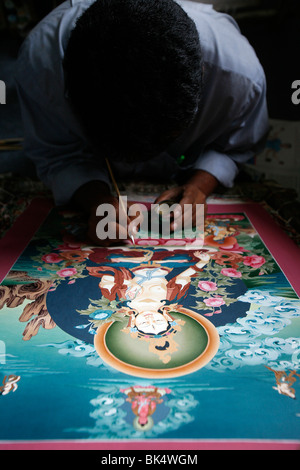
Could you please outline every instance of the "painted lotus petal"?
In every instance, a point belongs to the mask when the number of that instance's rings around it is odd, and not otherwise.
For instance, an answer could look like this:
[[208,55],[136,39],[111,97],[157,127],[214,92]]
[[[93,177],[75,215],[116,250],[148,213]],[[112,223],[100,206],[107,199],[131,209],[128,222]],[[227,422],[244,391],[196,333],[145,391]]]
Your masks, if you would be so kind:
[[85,324],[87,325],[78,325],[74,328],[79,329],[84,329],[88,327],[89,326],[91,325],[89,324]]
[[90,318],[94,320],[104,320],[110,317],[113,313],[113,311],[109,310],[98,310],[100,309],[96,310],[96,311],[89,315]]

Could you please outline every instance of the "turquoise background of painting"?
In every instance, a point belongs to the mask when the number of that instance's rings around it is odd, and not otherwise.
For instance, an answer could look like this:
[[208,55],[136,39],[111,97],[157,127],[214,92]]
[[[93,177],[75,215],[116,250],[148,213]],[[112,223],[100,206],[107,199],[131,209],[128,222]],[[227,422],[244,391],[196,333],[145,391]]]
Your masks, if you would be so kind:
[[[21,380],[17,391],[6,396],[0,396],[0,411],[1,415],[0,440],[23,440],[104,439],[118,439],[119,432],[106,430],[92,416],[95,411],[94,401],[110,386],[115,390],[115,397],[117,401],[123,400],[124,419],[128,425],[128,434],[125,439],[146,439],[148,435],[136,432],[131,424],[134,417],[119,390],[134,385],[151,385],[170,388],[173,392],[165,398],[164,405],[159,405],[153,417],[156,424],[150,434],[151,439],[155,438],[155,428],[159,429],[160,409],[166,413],[170,411],[167,405],[173,396],[188,397],[187,406],[188,420],[184,414],[184,405],[182,411],[182,429],[168,430],[162,435],[158,433],[157,438],[178,439],[298,439],[300,434],[299,402],[277,394],[272,388],[275,384],[274,377],[263,367],[246,367],[224,373],[210,371],[206,368],[183,378],[170,380],[166,382],[136,379],[112,370],[100,364],[98,366],[86,364],[87,358],[78,356],[61,355],[54,346],[42,346],[75,341],[71,337],[57,328],[50,331],[41,330],[39,334],[26,343],[20,340],[24,327],[18,320],[23,307],[12,310],[6,309],[0,312],[1,330],[0,338],[5,338],[6,345],[7,363],[0,368],[2,375],[9,374],[21,375]],[[299,318],[290,326],[295,336],[299,335]],[[299,381],[295,385],[296,395],[300,393]],[[192,401],[194,407],[188,407]]]
[[[37,336],[26,342],[21,339],[26,323],[20,323],[19,318],[26,304],[14,309],[0,309],[0,340],[5,343],[6,357],[0,356],[0,386],[5,375],[21,375],[16,392],[0,397],[0,441],[33,440],[94,440],[127,439],[131,440],[156,439],[229,439],[300,440],[300,379],[293,385],[297,400],[281,395],[273,389],[276,383],[274,374],[265,368],[273,362],[262,357],[253,365],[249,365],[240,358],[239,367],[231,368],[235,358],[222,357],[222,349],[217,356],[224,366],[214,371],[211,364],[195,373],[181,378],[165,381],[140,379],[123,374],[103,364],[91,344],[84,343],[58,328],[46,331],[41,328]],[[163,397],[163,403],[158,405],[153,417],[155,423],[153,429],[145,433],[135,430],[133,426],[134,416],[124,394],[120,390],[129,386],[148,385],[170,388],[171,393]],[[40,272],[33,267],[30,257],[37,254],[32,244],[14,268],[26,271],[33,276],[48,277],[47,269]],[[276,332],[276,339],[300,339],[300,317],[294,317],[281,330]],[[39,233],[38,246],[49,242],[54,226],[61,220],[53,213]],[[273,284],[264,288],[272,290],[272,295],[280,295],[290,287],[283,273],[276,273],[273,277]],[[227,323],[236,326],[235,319],[242,317],[251,305],[238,302],[239,313],[233,316]],[[289,373],[292,353],[280,353],[280,361],[286,361],[285,371]],[[275,336],[262,334],[258,338],[258,343]],[[252,305],[254,311],[259,306]],[[273,352],[271,346],[267,352]],[[279,359],[273,363],[278,365]]]

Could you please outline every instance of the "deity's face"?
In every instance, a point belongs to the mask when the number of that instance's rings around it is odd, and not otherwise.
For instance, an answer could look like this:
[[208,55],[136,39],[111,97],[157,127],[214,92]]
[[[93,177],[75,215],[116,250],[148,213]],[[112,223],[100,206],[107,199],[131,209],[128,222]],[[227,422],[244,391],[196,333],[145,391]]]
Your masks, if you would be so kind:
[[[129,294],[133,292],[136,294],[128,304],[129,307],[133,309],[138,313],[135,319],[136,326],[139,331],[145,334],[157,335],[160,334],[168,329],[168,322],[164,316],[159,311],[164,305],[167,295],[167,286],[168,282],[164,277],[169,273],[165,270],[161,269],[151,271],[149,269],[145,270],[140,270],[136,272],[136,276],[133,280],[134,285],[129,290]],[[143,279],[147,271],[149,279]],[[137,290],[135,286],[139,285]]]
[[145,311],[145,312],[138,314],[136,318],[136,326],[138,330],[145,334],[157,335],[167,330],[168,326],[168,322],[162,314],[154,311]]
[[[169,272],[163,269],[156,269],[143,268],[135,272],[135,277],[131,280],[126,280],[125,283],[127,286],[126,297],[128,301],[127,306],[137,313],[135,323],[138,330],[145,334],[157,335],[160,334],[168,329],[168,322],[164,316],[159,311],[164,305],[167,298],[167,287],[168,281],[164,278]],[[100,287],[110,290],[114,287],[114,277],[109,275],[104,275],[101,280]]]

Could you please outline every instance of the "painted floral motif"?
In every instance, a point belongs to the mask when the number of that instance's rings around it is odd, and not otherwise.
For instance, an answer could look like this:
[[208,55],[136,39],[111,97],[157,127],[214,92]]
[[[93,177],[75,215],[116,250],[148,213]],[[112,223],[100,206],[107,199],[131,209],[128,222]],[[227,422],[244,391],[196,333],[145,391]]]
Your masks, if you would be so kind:
[[206,292],[212,292],[217,290],[218,288],[217,284],[215,282],[205,281],[200,281],[198,285],[199,289]]
[[[72,241],[72,238],[68,235],[63,238],[64,243],[50,246],[37,248],[40,253],[40,255],[32,257],[32,260],[37,263],[36,269],[44,276],[51,278],[52,282],[51,291],[53,292],[61,282],[67,280],[69,284],[75,283],[77,279],[81,279],[85,277],[84,273],[86,266],[86,262],[92,252],[90,249],[86,248],[85,244],[80,244]],[[47,249],[49,253],[43,254]]]
[[219,307],[226,304],[225,303],[225,302],[221,296],[219,297],[212,297],[208,299],[205,299],[204,302],[207,306],[214,307]]
[[66,268],[59,271],[57,271],[57,275],[62,278],[72,277],[73,276],[77,274],[77,269],[75,268]]
[[63,261],[63,259],[56,253],[52,253],[42,256],[42,261],[49,264],[59,263]]
[[234,278],[240,278],[242,277],[242,273],[233,268],[223,268],[221,271],[221,273],[222,275]]
[[243,259],[243,262],[245,266],[249,266],[253,268],[260,268],[265,264],[266,260],[263,256],[253,255],[252,256],[248,256]]
[[[195,308],[206,316],[212,316],[223,312],[224,307],[228,307],[238,301],[230,292],[236,281],[241,280],[245,282],[256,282],[266,274],[270,274],[276,266],[266,250],[256,246],[255,232],[249,234],[249,226],[244,216],[239,214],[227,215],[222,214],[221,216],[208,216],[205,228],[205,244],[204,248],[209,254],[210,258],[206,267],[193,275],[191,281],[197,292],[193,295],[196,299]],[[62,242],[41,248],[41,255],[32,259],[38,263],[37,270],[51,279],[52,284],[49,292],[54,292],[62,282],[66,282],[70,285],[75,284],[77,280],[93,275],[91,268],[87,269],[86,264],[88,260],[101,262],[97,253],[101,251],[78,242],[69,235],[65,235]],[[111,316],[99,313],[95,315],[96,304],[89,304],[89,324],[90,332],[94,334],[96,323],[116,318],[116,312],[121,306],[106,306],[113,312]],[[152,259],[154,248],[150,248],[141,256],[143,249],[137,247],[132,253],[131,261],[137,260],[141,263]],[[127,299],[133,301],[138,292],[131,288],[126,293]],[[101,254],[103,262],[107,263],[106,254]],[[174,248],[170,250],[164,245],[165,250],[176,252]],[[100,300],[102,302],[106,300],[105,293]],[[115,251],[121,254],[122,250]],[[118,258],[114,259],[118,262]]]

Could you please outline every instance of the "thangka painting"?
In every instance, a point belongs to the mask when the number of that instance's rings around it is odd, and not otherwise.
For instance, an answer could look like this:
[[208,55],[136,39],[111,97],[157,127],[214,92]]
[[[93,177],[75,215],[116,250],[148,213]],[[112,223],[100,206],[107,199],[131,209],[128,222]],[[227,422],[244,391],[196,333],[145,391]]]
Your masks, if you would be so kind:
[[[106,449],[113,443],[125,448],[158,448],[166,442],[177,443],[177,450],[190,443],[196,449],[223,442],[230,446],[251,443],[300,447],[300,318],[299,283],[296,279],[300,258],[298,249],[274,226],[262,209],[252,205],[211,207],[205,225],[204,244],[197,249],[188,245],[129,246],[109,248],[91,246],[76,235],[82,223],[80,214],[53,209],[0,285],[0,404],[1,414],[0,445],[43,443],[92,443]],[[35,219],[32,207],[24,216],[28,224]],[[5,258],[17,256],[6,250]]]

